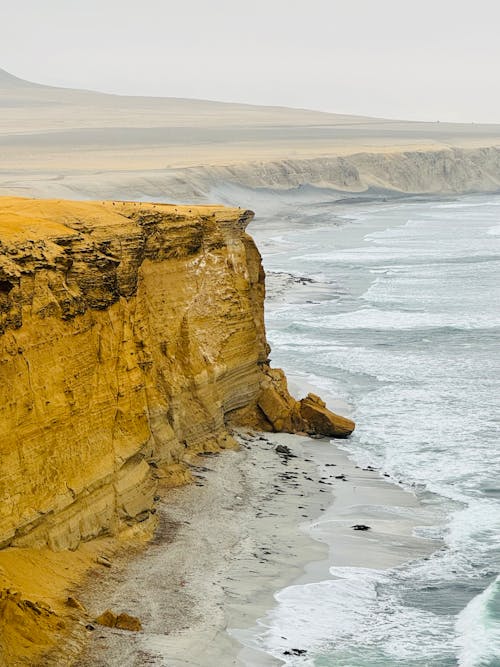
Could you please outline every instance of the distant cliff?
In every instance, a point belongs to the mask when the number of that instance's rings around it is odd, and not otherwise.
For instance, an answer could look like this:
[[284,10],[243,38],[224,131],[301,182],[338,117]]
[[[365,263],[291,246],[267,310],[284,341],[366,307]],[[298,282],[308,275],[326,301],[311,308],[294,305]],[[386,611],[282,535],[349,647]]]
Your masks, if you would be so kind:
[[[193,453],[236,446],[227,425],[244,424],[269,430],[303,431],[343,437],[351,432],[355,424],[328,411],[320,399],[311,395],[299,403],[288,394],[283,372],[269,368],[263,314],[265,285],[259,252],[244,230],[253,213],[238,209],[110,202],[86,203],[5,198],[0,203],[0,548],[70,550],[100,535],[114,535],[137,522],[154,522],[154,504],[159,476],[176,484],[188,478],[184,462]],[[11,606],[33,614],[33,607],[21,608],[6,590],[0,596],[0,650]]]
[[439,148],[434,146],[418,149],[405,150],[398,146],[320,157],[281,158],[261,160],[242,160],[236,163],[164,168],[152,170],[133,170],[121,171],[117,168],[108,169],[98,174],[81,172],[58,174],[31,174],[27,171],[0,178],[0,193],[22,192],[30,196],[75,197],[87,199],[99,197],[110,199],[121,198],[124,193],[135,198],[203,202],[224,196],[229,187],[227,201],[240,200],[245,197],[244,193],[231,191],[232,187],[269,190],[283,193],[306,185],[328,190],[331,198],[357,197],[369,195],[391,196],[414,195],[448,196],[462,194],[500,191],[500,138],[497,145],[474,148]]

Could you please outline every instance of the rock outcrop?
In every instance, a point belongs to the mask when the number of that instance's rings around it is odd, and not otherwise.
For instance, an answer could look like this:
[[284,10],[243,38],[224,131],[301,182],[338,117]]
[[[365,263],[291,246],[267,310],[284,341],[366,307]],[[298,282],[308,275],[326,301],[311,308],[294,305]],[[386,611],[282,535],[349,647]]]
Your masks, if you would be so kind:
[[142,624],[138,618],[124,612],[117,614],[111,610],[108,609],[95,619],[98,624],[108,627],[135,632],[138,632],[142,630]]
[[[320,399],[311,395],[299,403],[289,395],[283,372],[269,368],[263,313],[265,286],[260,254],[245,229],[253,214],[249,211],[219,207],[197,207],[121,202],[79,202],[1,198],[0,207],[0,553],[38,550],[64,553],[99,536],[112,536],[141,524],[154,524],[154,505],[159,478],[174,485],[190,479],[184,462],[193,454],[236,446],[227,426],[244,424],[269,430],[303,431],[344,437],[355,424],[329,412]],[[0,661],[9,662],[1,650],[9,634],[7,619],[22,616],[27,633],[37,617],[43,618],[48,635],[52,626],[59,628],[56,615],[19,595],[5,592],[0,595]],[[7,588],[0,557],[0,587]],[[22,645],[27,634],[22,630],[17,638]]]
[[285,373],[280,369],[274,369],[265,364],[262,367],[263,375],[260,385],[260,389],[256,399],[231,417],[238,423],[245,423],[251,426],[257,425],[260,429],[268,431],[296,433],[306,433],[312,436],[319,435],[337,438],[344,438],[350,435],[355,427],[354,421],[336,414],[329,410],[323,400],[314,394],[310,393],[303,399],[298,401],[289,394]]
[[126,523],[147,518],[155,493],[154,469],[182,460],[185,453],[232,445],[224,425],[224,413],[249,401],[259,387],[259,361],[266,358],[262,316],[254,311],[252,281],[258,281],[258,253],[244,231],[250,212],[212,208],[194,210],[150,205],[17,200],[1,201],[0,326],[1,401],[0,408],[2,471],[0,482],[0,546],[48,546],[54,550],[70,548],[101,533],[115,533]]

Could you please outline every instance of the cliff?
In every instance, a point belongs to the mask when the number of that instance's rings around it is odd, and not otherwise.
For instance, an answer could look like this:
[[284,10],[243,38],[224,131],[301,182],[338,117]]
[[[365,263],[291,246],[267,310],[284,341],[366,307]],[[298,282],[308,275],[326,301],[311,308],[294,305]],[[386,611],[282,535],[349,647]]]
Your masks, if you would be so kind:
[[348,194],[357,195],[369,192],[382,193],[387,196],[416,195],[445,195],[487,192],[498,192],[500,188],[500,139],[497,145],[464,149],[452,147],[422,147],[410,150],[397,146],[384,149],[357,152],[352,149],[344,154],[298,159],[291,158],[264,162],[253,162],[222,167],[205,167],[186,169],[184,182],[190,183],[194,193],[205,179],[208,191],[222,184],[231,184],[254,188],[269,188],[273,190],[284,190],[297,188],[306,185],[338,191],[340,198]]
[[[184,463],[195,453],[236,446],[227,425],[244,424],[269,430],[303,431],[345,437],[355,424],[330,412],[318,397],[311,395],[299,403],[289,395],[283,373],[269,368],[263,316],[265,285],[259,252],[244,229],[253,215],[250,211],[213,206],[197,207],[121,202],[78,202],[1,198],[0,211],[0,548],[0,627],[4,664],[33,664],[30,651],[37,651],[32,625],[46,629],[41,645],[50,644],[51,629],[58,626],[49,594],[51,572],[37,590],[46,590],[41,602],[26,596],[34,591],[13,591],[10,586],[29,586],[30,576],[15,579],[23,562],[29,572],[35,550],[43,555],[46,571],[51,552],[81,551],[80,545],[97,537],[118,535],[139,525],[153,527],[158,479],[177,485],[190,479]],[[17,663],[14,635],[28,661]],[[75,570],[79,555],[69,561]]]
[[[467,149],[448,147],[429,147],[407,150],[397,146],[343,154],[299,158],[281,157],[271,160],[243,160],[219,164],[139,170],[129,169],[125,172],[113,167],[98,172],[67,172],[60,174],[45,171],[32,174],[26,171],[0,175],[0,193],[22,192],[30,196],[97,198],[115,199],[126,195],[141,199],[170,198],[175,201],[203,202],[214,198],[229,202],[246,200],[255,201],[255,193],[247,190],[268,190],[281,197],[304,186],[327,190],[330,200],[371,196],[398,197],[409,195],[446,196],[473,193],[495,193],[500,191],[500,138],[497,145]],[[321,199],[325,192],[316,196]]]

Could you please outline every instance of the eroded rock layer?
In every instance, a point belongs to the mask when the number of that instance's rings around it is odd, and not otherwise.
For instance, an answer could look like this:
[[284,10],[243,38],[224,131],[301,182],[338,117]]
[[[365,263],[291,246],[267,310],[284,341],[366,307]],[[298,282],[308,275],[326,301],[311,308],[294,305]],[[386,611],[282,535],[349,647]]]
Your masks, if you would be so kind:
[[258,250],[244,230],[253,213],[238,209],[115,202],[78,202],[1,198],[0,211],[0,546],[71,548],[100,534],[113,534],[132,523],[149,519],[159,475],[179,471],[186,454],[234,445],[225,425],[228,420],[276,430],[305,431],[345,437],[355,425],[331,414],[316,396],[299,403],[289,396],[283,375],[267,366],[268,349],[263,322],[264,275]]

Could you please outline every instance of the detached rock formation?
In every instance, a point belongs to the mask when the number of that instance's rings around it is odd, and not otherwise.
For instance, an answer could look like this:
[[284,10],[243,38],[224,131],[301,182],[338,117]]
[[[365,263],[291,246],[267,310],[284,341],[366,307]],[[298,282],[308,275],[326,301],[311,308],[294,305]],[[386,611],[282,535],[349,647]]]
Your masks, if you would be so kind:
[[[60,562],[64,552],[96,537],[114,535],[143,521],[154,525],[154,503],[159,477],[174,485],[190,479],[184,462],[191,454],[237,446],[227,429],[227,424],[345,437],[355,424],[331,413],[320,399],[312,395],[299,402],[289,395],[283,371],[269,368],[264,323],[264,274],[258,249],[244,230],[254,214],[250,211],[220,207],[197,207],[119,202],[77,202],[0,197],[0,558],[0,643],[1,664],[35,664],[36,646],[47,645],[65,626],[51,610],[10,591],[1,563],[21,562],[19,554],[44,553],[42,562]],[[29,557],[23,557],[24,582],[30,582]],[[141,628],[122,619],[115,627]],[[103,556],[93,562],[110,564]],[[29,629],[38,622],[38,635]],[[49,590],[52,571],[46,572]]]
[[98,624],[108,627],[131,631],[134,632],[138,632],[142,630],[142,625],[139,619],[126,613],[117,614],[108,609],[95,619]]
[[293,433],[300,432],[305,432],[310,435],[320,435],[340,438],[344,438],[351,434],[355,427],[355,422],[331,412],[321,398],[311,393],[305,398],[298,402],[289,393],[285,375],[281,369],[273,369],[264,364],[262,368],[264,376],[261,381],[260,390],[256,401],[239,412],[238,418],[241,422],[256,425],[263,430],[282,431]]

